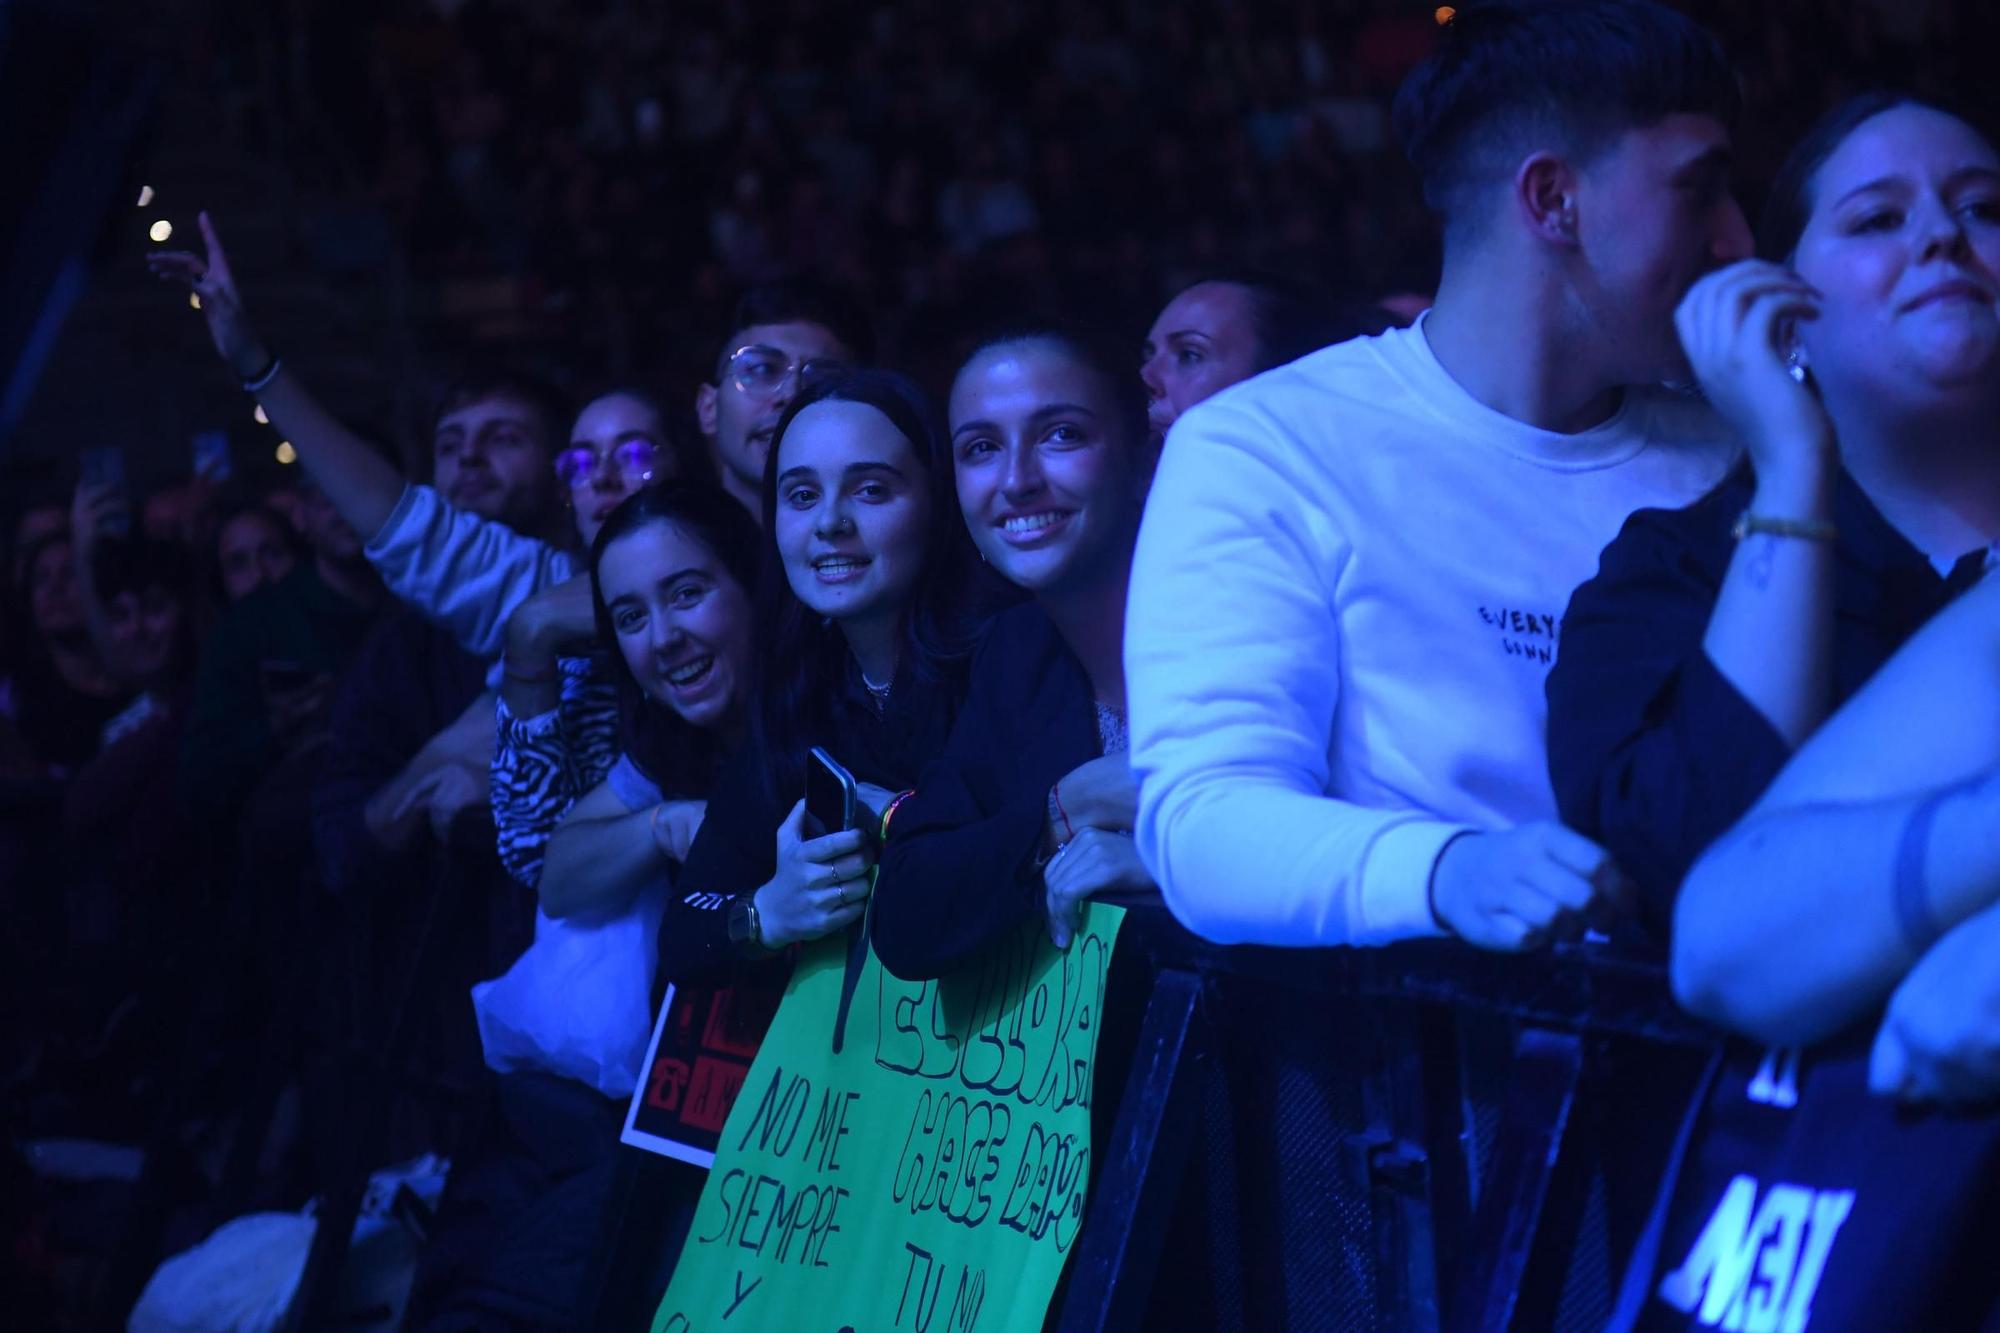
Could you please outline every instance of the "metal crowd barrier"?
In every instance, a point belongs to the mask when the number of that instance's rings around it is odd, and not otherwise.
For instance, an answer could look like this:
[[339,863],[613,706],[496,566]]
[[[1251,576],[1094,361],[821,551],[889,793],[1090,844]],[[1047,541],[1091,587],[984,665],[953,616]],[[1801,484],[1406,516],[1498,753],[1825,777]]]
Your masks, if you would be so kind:
[[[1621,1263],[1716,1034],[1673,1007],[1661,963],[1598,943],[1509,957],[1431,941],[1371,950],[1220,949],[1193,939],[1160,910],[1133,910],[1118,950],[1150,976],[1144,1017],[1056,1324],[1061,1333],[1190,1326],[1267,1331],[1601,1329]],[[1202,1292],[1182,1291],[1198,1269]]]

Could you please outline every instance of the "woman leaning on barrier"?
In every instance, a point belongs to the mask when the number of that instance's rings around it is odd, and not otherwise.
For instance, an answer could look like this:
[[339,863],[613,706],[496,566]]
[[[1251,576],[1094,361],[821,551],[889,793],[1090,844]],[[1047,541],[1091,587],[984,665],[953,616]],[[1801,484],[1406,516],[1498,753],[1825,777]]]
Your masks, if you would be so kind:
[[660,930],[661,977],[678,985],[719,980],[738,959],[755,959],[850,926],[866,909],[874,847],[864,829],[811,833],[803,825],[808,753],[823,747],[859,780],[864,825],[879,818],[943,746],[966,689],[964,540],[942,428],[920,388],[903,377],[882,371],[851,370],[806,386],[777,426],[763,480],[765,551],[759,686],[746,744],[721,775]]
[[1765,212],[1761,254],[1698,282],[1678,311],[1682,339],[1704,391],[1742,435],[1750,461],[1708,496],[1683,511],[1640,511],[1604,553],[1600,573],[1573,596],[1550,682],[1550,772],[1565,823],[1602,844],[1644,891],[1656,924],[1669,917],[1674,891],[1695,857],[1752,805],[1795,748],[1947,600],[1950,573],[2000,535],[2000,334],[1994,323],[2000,280],[2000,163],[1990,142],[1958,118],[1909,98],[1870,94],[1839,106],[1792,153]]
[[950,972],[1031,916],[1042,916],[1059,948],[1070,942],[1083,901],[1104,892],[1153,889],[1130,837],[1137,789],[1125,756],[1123,621],[1131,555],[1151,470],[1144,391],[1127,366],[1075,333],[1040,328],[988,341],[960,368],[950,396],[951,446],[959,505],[981,558],[1033,599],[994,618],[973,660],[969,693],[949,741],[898,812],[883,853],[870,935],[888,971],[915,980]]
[[[530,889],[538,888],[548,841],[577,800],[604,780],[617,758],[618,689],[608,644],[598,642],[590,575],[585,571],[527,596],[507,614],[503,671],[497,710],[498,735],[490,767],[490,797],[500,859],[510,875]],[[620,387],[591,398],[571,425],[568,444],[557,452],[554,471],[565,488],[580,547],[588,551],[615,508],[644,486],[695,480],[709,471],[703,460],[670,425],[664,411],[644,392]]]
[[[742,738],[753,656],[757,527],[740,505],[712,483],[643,487],[609,513],[593,542],[590,569],[599,640],[612,645],[625,752],[605,780],[576,803],[551,839],[541,880],[537,941],[505,977],[474,990],[487,1061],[502,1072],[479,1138],[456,1162],[419,1275],[411,1328],[486,1327],[503,1316],[510,1327],[572,1327],[582,1300],[602,1210],[611,1191],[622,1107],[603,1064],[635,1065],[648,1031],[653,923],[702,817],[720,756]],[[604,942],[584,969],[569,964],[588,950],[593,928]],[[568,932],[570,953],[550,945]],[[508,1056],[495,1059],[502,1036]]]
[[1889,661],[1958,590],[1980,578],[2000,520],[2000,153],[1961,119],[1910,98],[1873,95],[1836,107],[1792,154],[1766,213],[1763,255],[1697,283],[1678,314],[1683,341],[1703,388],[1744,437],[1751,464],[1688,510],[1636,514],[1572,603],[1550,688],[1551,770],[1566,820],[1606,845],[1672,928],[1673,979],[1682,1003],[1733,1032],[1793,1049],[1729,1042],[1686,1122],[1611,1327],[1674,1331],[1725,1324],[1842,1330],[1988,1327],[2000,1308],[1989,1238],[2000,1225],[2000,1114],[1952,1115],[1894,1104],[1874,1092],[1927,1101],[1995,1099],[1995,1015],[1991,775],[2000,753],[1991,625],[1998,589],[1979,587]]
[[[1131,559],[1155,453],[1148,440],[1145,396],[1125,357],[1076,332],[1045,326],[989,340],[959,370],[950,397],[951,447],[959,504],[981,559],[1032,599],[993,618],[974,655],[967,696],[949,740],[894,817],[883,851],[871,920],[871,940],[886,970],[913,981],[946,975],[1033,921],[1061,948],[1070,945],[1088,900],[1161,901],[1131,841],[1137,791],[1126,757],[1123,628]],[[1189,1183],[1171,1220],[1145,1327],[1215,1327],[1200,1184]],[[1121,1099],[1150,980],[1140,953],[1122,948],[1113,952],[1102,1008],[1092,1112],[1093,1142],[1101,1151]]]

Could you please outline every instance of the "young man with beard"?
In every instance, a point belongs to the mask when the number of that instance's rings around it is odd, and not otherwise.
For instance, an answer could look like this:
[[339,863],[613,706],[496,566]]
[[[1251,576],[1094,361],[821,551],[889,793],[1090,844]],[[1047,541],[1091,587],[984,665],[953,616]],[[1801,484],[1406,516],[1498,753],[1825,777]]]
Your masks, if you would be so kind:
[[1138,546],[1126,639],[1140,852],[1182,922],[1215,941],[1302,945],[1376,944],[1449,933],[1481,947],[1516,951],[1577,930],[1614,889],[1615,873],[1598,847],[1556,824],[1544,750],[1544,683],[1567,599],[1633,509],[1690,503],[1721,478],[1735,450],[1705,407],[1653,386],[1688,376],[1671,315],[1701,274],[1750,253],[1749,228],[1726,187],[1736,82],[1715,41],[1686,18],[1648,0],[1464,5],[1398,96],[1395,120],[1445,232],[1443,277],[1435,306],[1415,327],[1322,350],[1195,406],[1172,429]]

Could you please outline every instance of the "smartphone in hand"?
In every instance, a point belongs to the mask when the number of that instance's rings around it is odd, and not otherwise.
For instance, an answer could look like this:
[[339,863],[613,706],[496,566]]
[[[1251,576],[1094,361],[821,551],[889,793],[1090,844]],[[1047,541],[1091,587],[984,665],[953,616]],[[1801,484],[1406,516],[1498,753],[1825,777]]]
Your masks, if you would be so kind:
[[856,827],[857,785],[851,773],[821,747],[812,747],[807,764],[805,820],[809,836],[818,837]]
[[191,441],[192,471],[195,477],[219,483],[228,481],[232,474],[232,462],[227,434],[219,429],[196,432]]

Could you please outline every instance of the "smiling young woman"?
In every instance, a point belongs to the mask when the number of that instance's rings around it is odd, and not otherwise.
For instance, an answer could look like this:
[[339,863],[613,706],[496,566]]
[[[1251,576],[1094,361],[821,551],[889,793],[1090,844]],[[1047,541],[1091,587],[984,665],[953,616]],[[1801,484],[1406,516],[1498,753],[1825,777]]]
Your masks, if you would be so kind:
[[878,818],[890,794],[909,788],[946,741],[964,693],[967,643],[966,554],[944,435],[934,410],[912,382],[884,371],[848,370],[809,386],[778,421],[761,491],[768,550],[760,599],[763,649],[748,744],[724,772],[660,932],[662,975],[678,984],[714,979],[734,965],[850,926],[865,911],[873,846],[859,830],[834,830],[813,837],[802,824],[807,754],[816,745],[836,757],[863,784],[863,804]]
[[885,845],[871,930],[878,955],[891,973],[919,979],[948,972],[1031,915],[1045,919],[1053,940],[1066,945],[1084,900],[1109,890],[1148,892],[1152,886],[1130,841],[1137,793],[1123,750],[1125,689],[1122,659],[1125,589],[1151,469],[1144,390],[1123,357],[1073,330],[1038,328],[990,340],[960,368],[949,400],[956,490],[973,543],[995,572],[1033,595],[1031,601],[995,618],[974,658],[968,699],[944,752],[897,814],[894,835]]
[[641,891],[662,882],[670,863],[683,860],[701,819],[718,758],[744,735],[744,707],[754,666],[753,586],[758,537],[755,523],[716,486],[691,484],[642,489],[612,512],[598,534],[591,555],[593,598],[601,641],[612,645],[613,670],[621,683],[624,753],[603,783],[580,799],[550,840],[540,885],[542,911],[555,918],[623,911]]

